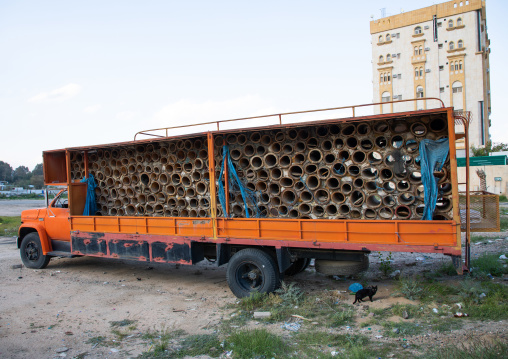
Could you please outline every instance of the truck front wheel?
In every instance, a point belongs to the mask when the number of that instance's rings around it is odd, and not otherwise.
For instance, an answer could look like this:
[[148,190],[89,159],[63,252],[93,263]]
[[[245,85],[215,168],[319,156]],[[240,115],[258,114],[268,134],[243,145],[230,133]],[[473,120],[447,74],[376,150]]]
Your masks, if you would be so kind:
[[44,255],[43,254],[41,243],[37,232],[33,232],[26,235],[23,239],[21,243],[20,249],[20,253],[23,264],[28,268],[39,269],[45,268],[48,264],[50,260],[50,256]]
[[235,254],[228,263],[227,274],[227,282],[233,294],[240,298],[247,297],[253,292],[269,293],[274,291],[279,286],[279,275],[277,265],[271,256],[262,250],[252,248],[248,248],[240,251]]

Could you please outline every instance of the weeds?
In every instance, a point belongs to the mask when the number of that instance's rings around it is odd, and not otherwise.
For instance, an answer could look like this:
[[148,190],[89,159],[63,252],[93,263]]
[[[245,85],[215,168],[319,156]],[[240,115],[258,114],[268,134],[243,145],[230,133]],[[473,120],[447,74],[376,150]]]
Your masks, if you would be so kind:
[[498,277],[508,273],[508,267],[504,267],[506,260],[499,260],[500,253],[496,254],[484,254],[479,257],[471,261],[472,272],[473,276],[477,278],[486,278],[488,274]]
[[329,321],[331,327],[337,327],[348,324],[352,321],[355,315],[355,311],[353,310],[352,306],[348,306],[345,308],[340,308],[343,310],[337,311],[331,316],[330,321],[330,323]]
[[138,321],[133,320],[125,319],[121,321],[111,321],[110,324],[111,327],[121,327],[130,326],[136,323]]
[[275,293],[279,294],[283,302],[287,305],[295,305],[299,304],[303,297],[303,293],[300,288],[295,285],[295,283],[290,283],[289,286],[286,282],[282,282],[280,288],[275,291]]
[[497,359],[505,356],[508,351],[508,343],[499,341],[490,342],[484,339],[470,337],[465,342],[448,346],[444,348],[434,349],[426,353],[425,357],[431,359],[473,359],[477,358],[488,359]]
[[217,334],[202,334],[200,335],[192,335],[185,338],[181,343],[182,347],[178,350],[177,357],[204,355],[214,353],[219,351],[221,344]]
[[399,280],[398,287],[399,285],[399,290],[404,297],[410,300],[415,300],[421,298],[421,297],[423,293],[423,288],[419,281],[418,281],[413,278],[402,278]]
[[288,346],[281,338],[276,335],[272,334],[265,329],[255,329],[253,330],[247,330],[236,332],[227,339],[225,345],[228,349],[233,350],[234,357],[239,359],[262,358],[281,358],[286,357],[284,353],[288,351]]
[[19,227],[21,224],[21,217],[19,216],[15,216],[13,217],[0,217],[0,236],[13,236],[17,235]]
[[381,252],[379,252],[380,268],[380,269],[386,277],[389,273],[393,271],[393,269],[391,265],[392,259],[392,254],[390,251],[384,258]]

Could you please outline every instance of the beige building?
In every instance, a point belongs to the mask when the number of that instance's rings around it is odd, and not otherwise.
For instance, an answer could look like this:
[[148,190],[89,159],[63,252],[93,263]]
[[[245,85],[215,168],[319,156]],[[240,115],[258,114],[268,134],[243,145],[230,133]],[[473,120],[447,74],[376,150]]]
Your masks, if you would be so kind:
[[[485,0],[453,0],[436,5],[371,21],[370,28],[372,39],[373,86],[374,102],[385,102],[418,98],[440,98],[446,106],[452,106],[458,111],[469,111],[472,118],[469,133],[470,143],[476,147],[484,145],[489,138],[490,114],[491,110],[489,65],[490,43],[487,34]],[[434,100],[420,100],[420,101],[381,105],[376,108],[376,113],[381,113],[420,110],[439,106],[439,102]],[[465,148],[459,142],[457,148]],[[457,133],[462,131],[457,127]]]

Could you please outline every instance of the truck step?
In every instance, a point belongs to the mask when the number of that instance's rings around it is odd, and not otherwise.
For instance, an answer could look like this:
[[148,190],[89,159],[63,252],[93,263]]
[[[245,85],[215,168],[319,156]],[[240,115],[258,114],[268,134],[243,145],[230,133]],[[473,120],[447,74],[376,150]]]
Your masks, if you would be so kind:
[[78,256],[76,255],[74,255],[69,252],[63,251],[51,251],[53,252],[48,252],[47,255],[58,257],[73,258]]

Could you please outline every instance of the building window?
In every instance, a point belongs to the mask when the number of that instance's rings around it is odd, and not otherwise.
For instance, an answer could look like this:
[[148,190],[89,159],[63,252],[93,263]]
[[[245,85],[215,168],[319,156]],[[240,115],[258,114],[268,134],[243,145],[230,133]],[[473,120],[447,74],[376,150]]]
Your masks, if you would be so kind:
[[460,81],[457,81],[452,84],[452,93],[462,93],[463,90],[462,85]]
[[442,71],[444,70],[444,66],[439,66],[439,70]]
[[384,36],[380,35],[378,41],[380,43],[384,42],[383,41],[383,37]]
[[418,53],[420,56],[423,52],[423,50],[422,46],[419,46]]
[[379,63],[383,63],[384,61],[384,57],[381,55],[379,58]]
[[399,53],[397,53],[397,58],[400,59],[401,54]]
[[458,42],[458,48],[462,48],[463,46],[463,42],[464,41],[460,40]]
[[423,67],[420,67],[419,72],[420,77],[423,77]]
[[390,41],[390,34],[387,34],[386,36],[386,40],[387,42]]
[[456,71],[458,71],[458,63],[456,60],[454,64],[455,70]]
[[415,35],[421,34],[422,32],[422,28],[420,26],[416,26],[418,27],[415,27],[414,32]]
[[398,74],[398,78],[401,79],[401,74]]
[[456,24],[457,26],[461,26],[462,24],[462,19],[460,18],[458,18]]
[[419,72],[418,68],[415,68],[415,77],[418,77],[419,73]]
[[385,72],[384,77],[384,82],[385,82],[389,81],[387,79],[387,75]]
[[452,61],[450,64],[450,71],[454,71],[454,64]]
[[443,44],[438,44],[438,49],[442,49],[443,48]]
[[389,102],[390,100],[390,93],[388,92],[384,92],[382,95],[382,102]]
[[444,93],[445,89],[446,88],[442,87],[440,89],[440,93]]
[[415,45],[414,50],[414,55],[417,56],[418,54],[418,49]]
[[453,20],[450,19],[448,22],[448,26],[449,28],[453,28]]
[[442,27],[442,23],[440,22],[438,22],[437,25],[437,27]]
[[416,97],[419,98],[423,98],[424,96],[423,88],[420,86],[418,86],[416,92]]
[[449,45],[449,50],[453,50],[454,48],[454,42],[450,42]]
[[391,56],[392,55],[388,54],[386,56],[386,61],[389,62],[391,61]]
[[383,81],[383,74],[381,74],[380,77],[380,83],[384,82]]
[[462,70],[462,61],[459,61],[459,70]]

